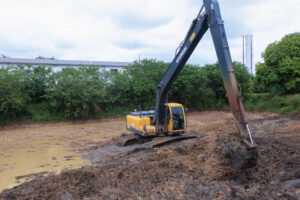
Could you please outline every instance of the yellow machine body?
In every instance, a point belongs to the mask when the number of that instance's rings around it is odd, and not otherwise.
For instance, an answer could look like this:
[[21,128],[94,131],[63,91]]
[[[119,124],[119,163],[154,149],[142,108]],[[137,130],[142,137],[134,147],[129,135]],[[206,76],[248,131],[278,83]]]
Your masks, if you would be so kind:
[[[158,132],[155,125],[151,124],[154,115],[154,111],[142,111],[140,112],[134,112],[129,115],[126,116],[126,126],[127,130],[131,131],[137,134],[145,137],[150,136],[154,136],[158,134]],[[172,135],[176,135],[183,134],[185,130],[186,124],[186,117],[183,105],[176,103],[167,103],[166,105],[168,108],[167,121],[166,126],[167,126],[165,134]]]

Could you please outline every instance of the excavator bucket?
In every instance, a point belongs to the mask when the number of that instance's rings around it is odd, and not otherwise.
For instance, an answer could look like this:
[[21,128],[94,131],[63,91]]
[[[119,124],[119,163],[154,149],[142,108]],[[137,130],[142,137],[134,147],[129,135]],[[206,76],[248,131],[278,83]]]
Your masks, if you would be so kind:
[[256,143],[251,144],[251,142],[250,142],[246,139],[244,139],[243,142],[246,146],[248,149],[256,149],[257,147]]

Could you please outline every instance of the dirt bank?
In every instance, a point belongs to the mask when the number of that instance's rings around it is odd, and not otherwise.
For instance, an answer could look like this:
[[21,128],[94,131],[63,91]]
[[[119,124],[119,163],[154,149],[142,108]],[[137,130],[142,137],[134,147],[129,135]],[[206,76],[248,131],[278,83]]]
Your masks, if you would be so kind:
[[[290,116],[268,113],[248,113],[251,125],[258,148],[259,155],[256,167],[249,169],[237,169],[230,167],[230,161],[224,157],[226,143],[235,141],[237,131],[231,113],[227,112],[204,112],[200,113],[191,113],[188,118],[188,134],[197,134],[202,136],[201,138],[189,140],[153,149],[147,149],[135,148],[103,157],[103,152],[118,152],[100,143],[84,149],[86,151],[85,158],[93,162],[93,166],[86,166],[80,169],[65,171],[58,175],[50,175],[46,177],[40,177],[11,189],[3,191],[0,195],[1,199],[300,199],[300,119],[299,114]],[[111,145],[117,138],[106,144]]]

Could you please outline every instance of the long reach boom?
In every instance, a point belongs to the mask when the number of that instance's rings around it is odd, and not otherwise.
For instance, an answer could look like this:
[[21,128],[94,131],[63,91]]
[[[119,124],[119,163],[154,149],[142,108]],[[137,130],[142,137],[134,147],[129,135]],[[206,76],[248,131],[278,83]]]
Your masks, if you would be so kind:
[[155,110],[134,112],[126,116],[126,125],[127,129],[142,137],[153,137],[161,135],[178,136],[182,135],[186,129],[186,115],[183,105],[176,103],[169,103],[167,99],[169,89],[179,74],[201,39],[208,29],[210,29],[211,34],[218,59],[226,90],[226,95],[228,99],[230,107],[236,121],[237,126],[239,130],[242,141],[244,141],[249,148],[256,147],[255,143],[250,132],[243,105],[241,92],[239,91],[237,82],[235,76],[228,44],[224,27],[223,21],[221,17],[220,9],[217,0],[203,0],[203,4],[197,16],[193,21],[187,33],[185,38],[179,47],[174,58],[169,67],[159,82],[157,88],[155,106]]
[[230,109],[235,117],[238,129],[243,139],[248,138],[250,140],[244,140],[250,147],[255,145],[250,132],[242,101],[242,95],[238,88],[236,79],[232,65],[232,61],[222,18],[217,0],[203,0],[204,3],[197,16],[193,21],[187,34],[183,42],[182,42],[176,55],[169,67],[158,84],[157,88],[155,110],[152,124],[156,126],[156,131],[161,133],[166,132],[167,107],[166,107],[168,91],[172,84],[175,80],[198,44],[201,39],[208,29],[210,29],[211,34],[218,59],[226,90],[226,95],[229,101]]

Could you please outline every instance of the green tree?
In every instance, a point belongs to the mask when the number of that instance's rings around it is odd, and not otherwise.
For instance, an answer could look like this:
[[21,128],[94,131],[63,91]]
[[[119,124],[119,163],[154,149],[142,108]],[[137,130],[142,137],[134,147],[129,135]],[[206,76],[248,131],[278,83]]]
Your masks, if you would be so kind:
[[191,65],[186,65],[181,72],[178,77],[173,84],[169,92],[169,101],[171,101],[181,103],[187,107],[197,109],[202,109],[208,106],[206,101],[202,101],[202,99],[207,99],[210,95],[210,90],[206,90],[208,81],[204,74],[202,72],[201,74],[201,69],[199,66]]
[[28,71],[27,73],[27,77],[29,80],[29,84],[28,84],[26,89],[31,98],[32,102],[35,103],[40,103],[45,100],[46,91],[48,86],[48,79],[50,76],[52,72],[51,68],[49,67],[42,66],[32,67],[30,66]]
[[130,88],[131,88],[132,96],[131,102],[135,105],[141,105],[147,109],[149,108],[153,108],[154,106],[156,91],[157,84],[163,75],[167,68],[168,64],[163,62],[152,60],[145,59],[140,62],[135,62],[127,68],[125,73],[128,75]]
[[[224,84],[222,75],[220,69],[219,63],[215,63],[217,64],[209,65],[205,65],[205,66],[201,68],[201,71],[207,79],[207,84],[206,89],[210,96],[206,99],[205,100],[209,102],[208,107],[209,108],[214,108],[223,107],[221,106],[227,105],[226,92]],[[248,94],[252,92],[253,88],[253,78],[251,74],[247,71],[247,68],[240,63],[238,62],[233,62],[233,67],[235,71],[235,75],[238,83],[240,87],[242,93],[245,98]]]
[[6,123],[11,120],[21,116],[24,114],[26,105],[31,100],[25,88],[28,86],[28,80],[25,71],[19,68],[9,66],[5,68],[0,68],[0,124]]
[[64,119],[69,119],[86,118],[95,116],[103,109],[106,96],[107,93],[105,89],[106,88],[106,84],[101,73],[98,68],[94,67],[80,67],[79,69],[71,68],[66,68],[59,72],[53,73],[49,80],[50,85],[48,89],[46,97],[50,104],[54,112]]
[[256,78],[255,82],[256,84],[255,88],[257,92],[271,92],[275,94],[291,94],[300,92],[300,33],[293,33],[295,34],[290,34],[284,37],[281,41],[277,42],[277,41],[269,45],[268,46],[263,54],[264,63],[258,63],[256,67]]

